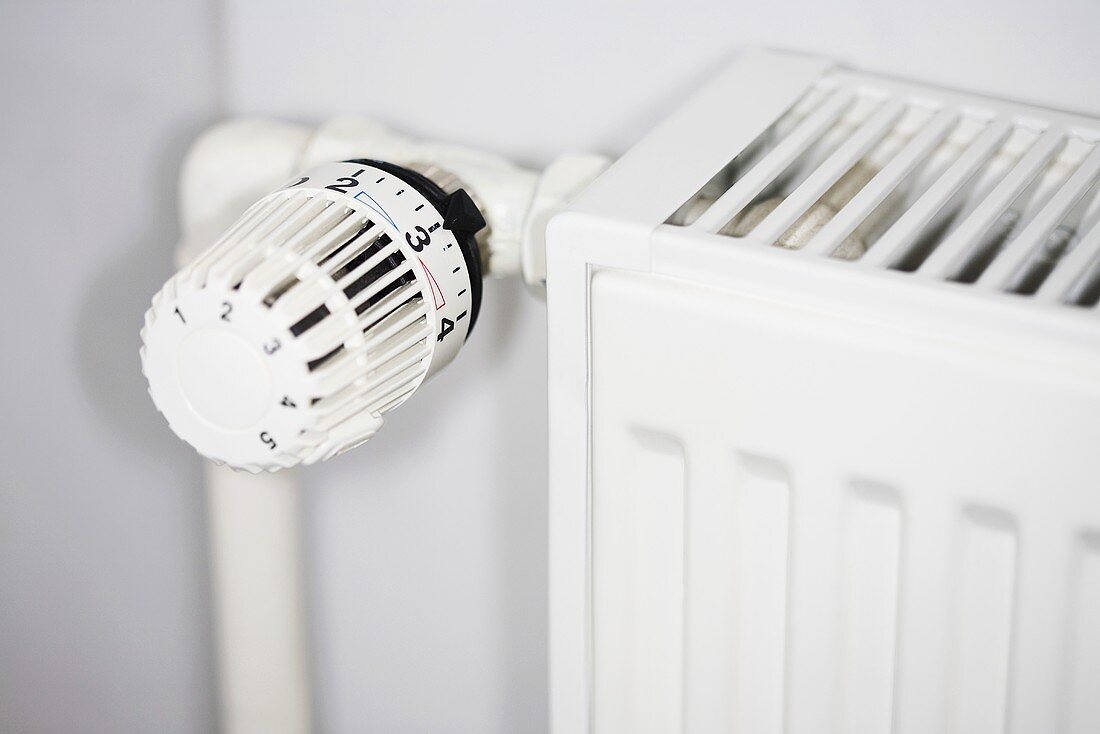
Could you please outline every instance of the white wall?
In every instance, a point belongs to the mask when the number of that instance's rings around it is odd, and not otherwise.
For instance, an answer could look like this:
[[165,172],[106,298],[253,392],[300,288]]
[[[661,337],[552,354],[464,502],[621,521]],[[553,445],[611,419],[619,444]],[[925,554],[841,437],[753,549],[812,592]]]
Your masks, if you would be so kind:
[[209,730],[213,718],[207,580],[202,498],[196,461],[167,431],[145,395],[138,358],[138,330],[151,293],[169,272],[176,231],[173,208],[176,171],[187,142],[216,115],[211,8],[185,1],[138,4],[116,0],[65,3],[36,1],[0,5],[0,157],[5,181],[0,198],[3,268],[0,280],[0,557],[0,731],[36,733],[200,732]]
[[[167,271],[175,230],[171,204],[174,170],[186,140],[219,109],[315,122],[344,110],[371,114],[407,132],[479,144],[539,165],[564,148],[621,152],[742,44],[820,51],[870,69],[1100,113],[1100,86],[1095,83],[1100,5],[1091,0],[976,2],[935,0],[898,6],[872,0],[826,3],[636,2],[475,3],[225,0],[212,5],[161,1],[143,6],[106,2],[4,6],[0,23],[1,136],[6,166],[32,187],[0,198],[9,270],[5,280],[0,390],[7,405],[0,493],[0,731],[205,731],[211,715],[202,511],[195,460],[171,439],[145,398],[135,358],[141,311]],[[326,732],[537,732],[545,729],[545,333],[542,308],[512,284],[494,283],[487,290],[485,312],[463,355],[361,450],[305,472],[319,722]],[[50,190],[59,204],[39,204],[30,194]]]

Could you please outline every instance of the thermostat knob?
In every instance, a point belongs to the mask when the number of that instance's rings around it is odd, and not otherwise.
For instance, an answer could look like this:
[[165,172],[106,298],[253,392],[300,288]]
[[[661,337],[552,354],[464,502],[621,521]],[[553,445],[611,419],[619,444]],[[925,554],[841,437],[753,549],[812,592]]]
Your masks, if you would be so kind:
[[422,383],[453,360],[476,321],[481,299],[481,261],[476,234],[486,225],[482,214],[464,189],[437,169],[423,169],[429,174],[379,161],[355,160],[311,168],[252,205],[213,245],[165,284],[146,313],[141,356],[152,399],[176,433],[202,454],[218,462],[255,472],[311,463],[334,456],[369,439],[380,428],[386,414],[409,399]]

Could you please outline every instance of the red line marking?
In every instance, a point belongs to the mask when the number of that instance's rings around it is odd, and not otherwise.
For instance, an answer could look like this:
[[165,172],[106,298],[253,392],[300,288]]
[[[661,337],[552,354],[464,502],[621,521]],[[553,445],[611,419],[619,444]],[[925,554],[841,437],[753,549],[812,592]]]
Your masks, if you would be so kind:
[[443,308],[446,302],[439,284],[430,270],[425,264],[422,259],[418,258],[423,268],[429,279],[432,291],[433,300],[436,310]]

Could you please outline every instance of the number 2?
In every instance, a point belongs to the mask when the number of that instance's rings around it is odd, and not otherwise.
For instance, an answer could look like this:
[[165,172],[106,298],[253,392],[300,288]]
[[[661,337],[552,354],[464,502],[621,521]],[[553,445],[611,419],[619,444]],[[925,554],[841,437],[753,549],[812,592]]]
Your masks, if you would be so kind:
[[326,189],[335,191],[342,194],[346,194],[349,189],[359,185],[358,176],[365,172],[365,169],[361,169],[350,176],[342,177],[336,179],[336,183],[326,186]]

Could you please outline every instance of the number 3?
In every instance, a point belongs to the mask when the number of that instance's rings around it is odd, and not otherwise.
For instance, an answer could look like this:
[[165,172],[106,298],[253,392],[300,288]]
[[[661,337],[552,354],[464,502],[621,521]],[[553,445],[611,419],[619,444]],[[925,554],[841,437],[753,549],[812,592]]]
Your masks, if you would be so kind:
[[431,238],[429,233],[421,226],[415,227],[416,236],[416,242],[413,242],[412,233],[408,232],[405,235],[407,243],[414,251],[419,252],[423,250],[426,245],[430,244]]

